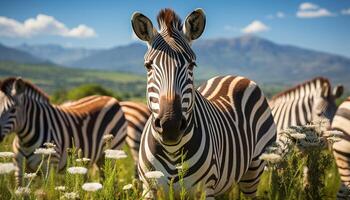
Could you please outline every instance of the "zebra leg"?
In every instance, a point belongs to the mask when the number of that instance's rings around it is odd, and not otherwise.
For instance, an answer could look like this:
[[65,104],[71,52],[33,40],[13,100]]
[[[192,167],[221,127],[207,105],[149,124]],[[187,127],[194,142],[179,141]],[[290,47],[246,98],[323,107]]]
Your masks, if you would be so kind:
[[16,158],[15,156],[14,162],[17,168],[15,172],[15,178],[17,187],[18,186],[23,186],[24,184],[23,180],[23,176],[25,168],[25,158],[24,158],[20,155],[16,155]]
[[254,158],[249,167],[247,171],[242,177],[238,184],[241,191],[242,191],[245,196],[250,197],[255,197],[256,195],[258,185],[260,180],[260,176],[264,170],[265,165],[266,165],[265,161],[263,161],[257,158]]

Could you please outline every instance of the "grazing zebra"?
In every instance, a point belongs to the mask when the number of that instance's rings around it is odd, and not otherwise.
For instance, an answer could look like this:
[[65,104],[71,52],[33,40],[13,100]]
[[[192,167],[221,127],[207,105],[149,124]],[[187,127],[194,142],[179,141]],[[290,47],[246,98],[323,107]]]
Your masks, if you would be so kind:
[[51,104],[47,95],[34,85],[26,81],[19,78],[8,78],[1,83],[0,90],[0,122],[1,138],[12,132],[16,132],[16,137],[13,143],[15,158],[18,167],[17,178],[22,181],[22,166],[25,157],[26,169],[32,170],[36,169],[41,160],[41,155],[34,154],[35,149],[42,147],[45,142],[51,142],[56,145],[55,149],[57,153],[52,156],[52,161],[61,169],[66,165],[67,153],[67,148],[76,147],[82,150],[82,156],[91,159],[91,163],[97,162],[102,156],[104,143],[103,136],[107,134],[111,134],[115,136],[110,143],[112,149],[120,149],[125,140],[127,125],[123,112],[117,100],[111,97],[101,96],[93,96],[87,97],[72,103],[60,106]]
[[338,130],[344,133],[342,140],[333,144],[333,152],[341,179],[341,185],[337,195],[337,199],[350,199],[350,97],[348,97],[339,107],[333,119],[332,124],[332,129]]
[[255,83],[243,77],[225,76],[213,78],[208,81],[197,90],[194,89],[193,78],[193,72],[195,64],[195,55],[190,46],[191,42],[201,35],[205,26],[205,15],[202,9],[196,9],[187,17],[183,25],[177,15],[171,9],[164,9],[158,14],[159,33],[153,26],[150,20],[142,14],[137,12],[132,15],[132,26],[136,36],[148,43],[148,50],[145,56],[145,66],[147,70],[147,102],[152,114],[145,127],[141,140],[138,171],[144,186],[144,192],[151,191],[146,194],[149,199],[155,197],[152,182],[147,179],[148,172],[156,170],[163,172],[165,176],[157,180],[165,192],[169,192],[169,185],[172,177],[174,181],[174,191],[178,198],[180,187],[178,169],[184,154],[188,169],[184,177],[184,185],[189,194],[194,194],[197,187],[202,187],[208,200],[229,190],[233,183],[238,183],[242,192],[249,196],[255,196],[260,177],[266,163],[258,158],[269,144],[274,143],[276,136],[276,129],[270,109],[262,92]]
[[[331,122],[337,108],[335,102],[335,100],[341,96],[343,92],[343,86],[338,86],[334,88],[333,92],[331,92],[331,85],[327,78],[318,77],[313,79],[289,89],[286,90],[281,93],[274,96],[269,103],[277,126],[277,132],[279,133],[283,130],[291,126],[301,125],[305,125],[308,123],[322,119],[326,119]],[[287,139],[278,134],[278,141],[284,149],[287,142]]]
[[120,104],[125,116],[126,120],[128,124],[127,131],[126,143],[130,148],[133,158],[134,159],[137,164],[138,162],[138,158],[141,136],[142,132],[148,119],[150,115],[150,112],[148,108],[145,104],[127,101],[121,101]]

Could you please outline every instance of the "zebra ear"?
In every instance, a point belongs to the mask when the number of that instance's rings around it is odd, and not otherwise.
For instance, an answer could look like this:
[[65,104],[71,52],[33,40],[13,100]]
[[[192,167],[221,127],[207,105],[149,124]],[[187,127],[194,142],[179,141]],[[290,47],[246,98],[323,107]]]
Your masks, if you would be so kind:
[[195,10],[186,17],[183,28],[183,32],[186,37],[190,42],[199,38],[202,34],[205,28],[206,21],[206,17],[204,11],[200,8],[199,8]]
[[156,32],[157,32],[149,18],[139,12],[134,12],[136,13],[133,13],[131,21],[132,27],[135,34],[139,39],[150,43],[154,37]]
[[333,89],[333,93],[332,91],[334,97],[337,98],[341,97],[344,91],[344,89],[343,85],[338,85]]
[[25,84],[21,77],[19,77],[14,81],[11,93],[12,96],[18,95],[24,92],[25,90]]

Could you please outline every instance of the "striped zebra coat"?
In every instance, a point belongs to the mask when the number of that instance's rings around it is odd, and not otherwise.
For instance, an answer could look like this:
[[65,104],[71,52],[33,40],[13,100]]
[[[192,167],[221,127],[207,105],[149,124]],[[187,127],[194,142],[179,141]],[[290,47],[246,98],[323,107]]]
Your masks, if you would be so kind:
[[[337,108],[335,102],[335,100],[341,96],[343,92],[343,86],[336,86],[332,92],[330,83],[328,79],[321,77],[317,77],[313,79],[286,90],[274,96],[269,102],[275,122],[277,126],[277,132],[279,133],[283,130],[291,126],[304,125],[314,121],[325,119],[331,123]],[[282,137],[282,135],[278,134],[278,141],[283,148],[288,143],[286,138]]]
[[128,124],[127,131],[127,136],[125,141],[130,148],[135,163],[138,163],[139,150],[140,146],[141,135],[147,121],[150,115],[150,112],[148,108],[145,104],[136,102],[126,101],[121,101],[120,104],[125,116],[126,120]]
[[[35,170],[41,160],[41,155],[34,154],[35,149],[42,147],[45,142],[51,142],[56,145],[55,149],[57,153],[52,156],[52,162],[57,164],[60,170],[66,165],[67,153],[67,148],[75,147],[81,150],[83,157],[90,158],[92,163],[96,163],[102,156],[105,143],[102,137],[107,134],[112,134],[114,137],[110,144],[112,149],[120,149],[125,140],[126,136],[127,123],[125,119],[124,114],[117,100],[111,97],[101,96],[93,96],[87,97],[72,103],[60,106],[51,104],[48,97],[42,91],[32,84],[19,78],[8,78],[2,82],[0,89],[0,121],[1,137],[15,131],[17,135],[13,143],[13,148],[16,155],[16,162],[20,172],[22,172],[22,164],[25,158],[26,169]],[[19,179],[22,174],[18,173]]]
[[[205,19],[204,12],[200,9],[193,11],[186,19],[182,28],[181,22],[175,13],[169,8],[161,11],[158,17],[160,32],[155,30],[150,20],[141,13],[134,13],[132,23],[135,34],[141,39],[147,42],[149,49],[145,56],[145,65],[148,72],[147,95],[148,105],[151,111],[151,115],[145,127],[142,137],[139,158],[139,174],[144,184],[144,190],[155,189],[147,177],[150,171],[161,171],[165,176],[157,180],[159,185],[167,192],[173,178],[175,193],[178,197],[180,190],[179,176],[177,167],[182,164],[182,157],[188,168],[183,180],[186,191],[193,195],[197,187],[202,187],[208,199],[212,198],[227,191],[234,183],[239,183],[241,189],[247,196],[254,196],[258,185],[260,176],[266,163],[258,158],[266,147],[275,141],[276,129],[267,101],[259,87],[253,82],[243,77],[227,76],[212,78],[195,91],[193,84],[193,71],[195,56],[189,45],[191,41],[199,37],[204,29]],[[155,193],[148,193],[148,197],[153,198]]]
[[337,196],[338,199],[350,199],[350,97],[348,97],[338,108],[332,123],[332,129],[340,131],[344,133],[342,140],[333,144],[333,152],[341,179],[341,184]]

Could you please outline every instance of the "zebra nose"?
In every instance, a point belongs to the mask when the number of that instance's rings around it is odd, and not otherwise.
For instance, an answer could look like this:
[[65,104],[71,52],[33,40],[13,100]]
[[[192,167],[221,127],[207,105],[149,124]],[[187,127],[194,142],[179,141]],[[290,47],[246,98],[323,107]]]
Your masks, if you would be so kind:
[[183,133],[185,130],[187,126],[187,122],[185,117],[183,116],[182,115],[180,120],[179,120],[175,118],[171,119],[163,118],[159,117],[155,118],[153,124],[154,128],[157,132],[162,134],[163,133],[167,134],[170,133],[176,134],[177,133]]

